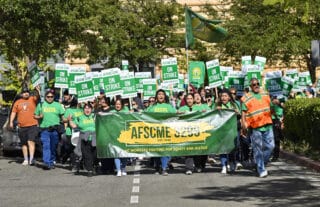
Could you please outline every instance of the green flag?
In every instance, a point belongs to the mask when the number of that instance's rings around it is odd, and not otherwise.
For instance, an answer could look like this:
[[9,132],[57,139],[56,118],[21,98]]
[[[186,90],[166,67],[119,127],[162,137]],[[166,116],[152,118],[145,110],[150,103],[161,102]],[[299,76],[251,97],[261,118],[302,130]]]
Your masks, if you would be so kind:
[[190,8],[185,7],[185,14],[186,36],[186,47],[188,48],[193,45],[194,41],[194,37],[207,42],[219,42],[223,40],[227,35],[227,31],[223,28],[219,26],[215,25],[223,22],[220,20],[209,20],[196,13],[189,9]]

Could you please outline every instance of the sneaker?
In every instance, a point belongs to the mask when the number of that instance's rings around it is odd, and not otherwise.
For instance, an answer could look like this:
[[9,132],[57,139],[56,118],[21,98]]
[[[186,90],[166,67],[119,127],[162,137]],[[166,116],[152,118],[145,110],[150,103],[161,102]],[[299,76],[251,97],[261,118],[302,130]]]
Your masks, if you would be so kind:
[[236,170],[239,170],[243,168],[242,164],[239,162],[237,162],[236,165]]
[[158,171],[157,171],[153,174],[158,175],[161,173]]
[[124,171],[121,172],[122,176],[126,176],[128,174]]
[[230,171],[230,166],[231,165],[227,164],[227,171]]
[[165,170],[163,170],[162,175],[164,176],[168,176],[168,172]]
[[29,164],[28,160],[24,160],[22,164],[24,166],[30,165]]
[[192,175],[192,171],[191,170],[187,170],[186,173],[186,175]]
[[30,166],[34,166],[36,163],[34,159],[29,162]]
[[266,169],[265,171],[264,171],[261,173],[259,175],[260,178],[264,178],[268,176],[268,173]]
[[214,158],[210,157],[209,157],[207,161],[209,163],[212,165],[216,163],[217,162]]
[[118,171],[116,176],[119,177],[121,177],[122,174],[121,171]]
[[202,168],[197,168],[196,171],[197,173],[201,173],[202,172]]
[[225,166],[223,166],[221,172],[223,174],[227,174],[227,167]]

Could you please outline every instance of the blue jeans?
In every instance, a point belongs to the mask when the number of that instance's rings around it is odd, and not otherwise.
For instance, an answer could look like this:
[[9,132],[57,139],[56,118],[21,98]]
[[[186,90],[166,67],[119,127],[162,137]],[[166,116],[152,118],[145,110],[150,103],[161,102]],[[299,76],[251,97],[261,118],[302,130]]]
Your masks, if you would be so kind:
[[170,161],[170,157],[167,156],[159,158],[161,159],[161,167],[164,172],[168,166],[168,162]]
[[269,130],[265,131],[261,131],[253,129],[252,130],[251,139],[254,157],[257,166],[257,170],[259,174],[260,174],[265,171],[265,165],[269,160],[275,145],[274,141],[274,137],[273,130],[271,127]]
[[56,160],[56,151],[59,139],[59,136],[56,130],[50,132],[47,130],[45,130],[41,132],[41,137],[43,152],[43,162],[49,167],[54,165],[54,161]]
[[114,161],[116,169],[118,172],[121,171],[125,171],[125,170],[127,163],[127,158],[115,158]]

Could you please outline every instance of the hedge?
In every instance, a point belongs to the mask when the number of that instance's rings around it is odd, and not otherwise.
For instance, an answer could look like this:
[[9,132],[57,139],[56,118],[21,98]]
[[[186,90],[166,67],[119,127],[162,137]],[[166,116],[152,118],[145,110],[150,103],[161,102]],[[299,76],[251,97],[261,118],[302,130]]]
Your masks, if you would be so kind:
[[295,99],[289,100],[285,103],[284,118],[284,124],[285,128],[284,132],[286,139],[290,140],[297,144],[302,143],[308,143],[312,149],[320,150],[320,98],[308,99],[302,98],[304,99]]

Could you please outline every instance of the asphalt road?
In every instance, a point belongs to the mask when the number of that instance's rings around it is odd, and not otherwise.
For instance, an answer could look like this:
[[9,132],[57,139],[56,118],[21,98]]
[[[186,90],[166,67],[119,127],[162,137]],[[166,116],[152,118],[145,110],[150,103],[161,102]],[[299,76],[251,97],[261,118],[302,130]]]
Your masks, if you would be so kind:
[[10,158],[0,157],[0,207],[25,206],[39,207],[50,206],[86,207],[105,206],[134,206],[149,207],[166,206],[170,207],[213,206],[223,207],[238,206],[291,206],[320,206],[320,175],[298,166],[283,161],[271,163],[268,168],[270,175],[266,178],[258,178],[252,170],[243,169],[233,174],[221,175],[218,164],[213,166],[207,165],[205,172],[191,175],[185,175],[182,160],[178,160],[174,165],[174,170],[169,172],[169,176],[154,175],[152,170],[146,166],[144,162],[138,162],[136,166],[128,166],[128,175],[124,177],[117,177],[113,175],[98,175],[90,178],[83,173],[79,175],[74,175],[67,169],[67,165],[58,165],[55,170],[45,171],[39,166],[24,166],[20,164],[22,158]]

